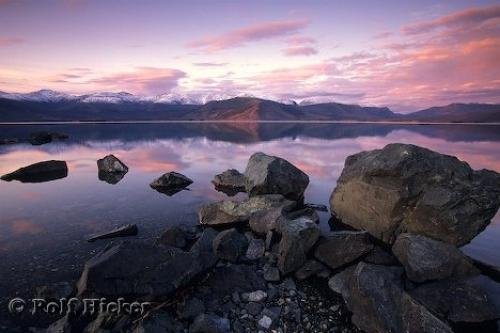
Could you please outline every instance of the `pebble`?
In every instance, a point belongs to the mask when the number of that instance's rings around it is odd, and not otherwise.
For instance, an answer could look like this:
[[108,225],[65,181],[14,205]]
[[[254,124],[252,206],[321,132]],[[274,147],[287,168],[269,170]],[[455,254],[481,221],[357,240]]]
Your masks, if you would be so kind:
[[271,327],[272,323],[272,319],[269,317],[265,315],[263,315],[261,319],[258,322],[259,326],[265,329],[269,329]]
[[267,297],[267,293],[261,290],[257,290],[248,294],[248,301],[251,302],[260,302],[266,299]]

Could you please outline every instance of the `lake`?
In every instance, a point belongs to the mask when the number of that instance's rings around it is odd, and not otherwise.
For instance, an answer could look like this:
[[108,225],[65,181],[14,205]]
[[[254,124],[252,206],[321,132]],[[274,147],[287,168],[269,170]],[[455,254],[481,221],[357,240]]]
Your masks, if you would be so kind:
[[[34,286],[50,282],[76,280],[86,259],[107,241],[92,243],[85,241],[89,236],[124,224],[135,223],[139,228],[139,237],[146,238],[155,236],[168,225],[179,224],[193,225],[197,223],[197,207],[204,202],[227,198],[225,194],[215,191],[211,182],[214,175],[232,167],[243,172],[250,154],[260,151],[287,159],[309,175],[310,184],[306,192],[306,202],[327,205],[331,193],[342,170],[345,158],[360,151],[381,148],[387,144],[396,142],[417,144],[442,153],[453,155],[467,162],[475,169],[486,168],[500,172],[500,126],[474,125],[315,124],[271,123],[157,123],[149,124],[0,125],[1,138],[26,138],[31,132],[43,130],[67,133],[71,138],[39,146],[22,143],[0,146],[0,175],[36,162],[53,159],[67,161],[69,170],[68,177],[43,183],[0,182],[0,286],[2,302],[17,295],[30,295]],[[500,217],[498,213],[488,228],[464,248],[465,253],[493,265],[500,266]],[[148,187],[151,181],[167,171],[179,171],[195,181],[188,189],[169,197]],[[98,180],[96,160],[112,153],[129,166],[129,171],[121,181],[114,185]],[[329,213],[320,213],[322,229],[328,230]],[[244,197],[240,193],[235,199]]]

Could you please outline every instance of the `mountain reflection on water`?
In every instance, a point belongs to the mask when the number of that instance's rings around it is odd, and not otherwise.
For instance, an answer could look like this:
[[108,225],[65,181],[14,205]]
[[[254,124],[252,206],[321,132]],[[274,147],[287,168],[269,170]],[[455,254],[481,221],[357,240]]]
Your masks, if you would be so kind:
[[[381,148],[387,144],[397,142],[417,144],[439,152],[456,156],[476,169],[485,168],[500,172],[500,126],[470,125],[429,125],[250,123],[157,123],[151,124],[11,125],[0,125],[0,138],[18,138],[22,141],[35,131],[48,131],[68,134],[70,139],[33,147],[28,143],[0,145],[0,174],[5,174],[32,163],[51,159],[67,161],[69,171],[67,177],[43,183],[0,182],[0,246],[0,289],[10,291],[26,288],[35,283],[33,276],[44,281],[58,281],[78,278],[83,262],[103,243],[89,244],[84,240],[90,235],[110,230],[117,226],[136,223],[139,228],[139,238],[154,236],[169,224],[196,224],[196,208],[203,202],[228,198],[225,194],[215,190],[210,182],[215,174],[231,168],[243,171],[250,154],[259,151],[283,157],[296,165],[310,176],[310,184],[306,192],[306,202],[328,205],[328,199],[342,170],[345,158],[360,151]],[[500,251],[500,220],[498,214],[491,225],[470,244],[465,247],[467,253],[500,267],[500,260],[496,254]],[[177,171],[194,180],[188,191],[181,191],[169,197],[149,187],[151,181],[167,171]],[[115,155],[129,167],[129,172],[121,179],[105,179],[98,176],[96,160],[109,154]],[[328,229],[329,212],[320,212],[322,229]],[[233,198],[240,199],[245,195],[238,194]]]

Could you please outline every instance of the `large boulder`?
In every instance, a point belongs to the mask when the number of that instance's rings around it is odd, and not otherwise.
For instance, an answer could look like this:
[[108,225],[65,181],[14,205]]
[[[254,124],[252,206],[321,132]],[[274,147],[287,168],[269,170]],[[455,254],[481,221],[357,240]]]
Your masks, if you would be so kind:
[[213,247],[214,253],[220,258],[232,262],[236,262],[238,258],[246,253],[248,246],[248,241],[246,237],[242,233],[238,232],[235,228],[232,228],[221,232],[214,238],[213,243]]
[[287,161],[281,158],[273,156],[269,156],[263,153],[259,152],[252,155],[249,160],[245,171],[246,183],[246,190],[249,196],[253,196],[267,194],[280,194],[289,199],[297,201],[302,199],[305,190],[309,183],[309,177],[303,172]]
[[211,225],[227,225],[244,222],[248,222],[251,217],[258,212],[262,211],[266,211],[274,208],[291,209],[295,207],[296,203],[286,199],[281,195],[264,195],[260,196],[255,196],[242,201],[222,201],[203,205],[199,210],[198,214],[200,224]]
[[127,296],[162,296],[170,294],[180,287],[187,285],[195,276],[216,264],[217,260],[212,250],[212,243],[217,232],[207,228],[202,235],[188,253],[177,248],[152,244],[148,242],[126,242],[109,247],[95,256],[86,263],[84,269],[77,286],[79,295]]
[[491,320],[496,320],[500,319],[500,284],[483,275],[458,279],[451,279],[424,284],[410,291],[411,295],[428,309],[452,322],[459,323],[478,323]]
[[369,234],[366,232],[348,231],[340,231],[336,232],[332,232],[328,235],[320,239],[313,255],[319,260],[327,265],[332,269],[336,269],[350,263],[372,251],[373,245],[369,238]]
[[17,180],[24,183],[36,183],[49,181],[58,179],[66,177],[68,173],[67,165],[65,161],[50,160],[36,163],[20,168],[13,172],[2,176],[1,179],[7,181]]
[[191,179],[182,174],[175,172],[169,172],[164,174],[150,183],[150,187],[154,189],[159,192],[166,194],[169,196],[173,195],[182,190],[194,182]]
[[245,186],[246,180],[245,176],[238,171],[234,169],[229,169],[215,176],[212,182],[214,185],[216,190],[223,192],[230,196],[234,196],[236,194],[240,192],[245,192]]
[[441,241],[437,241],[420,235],[414,235],[405,233],[399,235],[391,249],[400,262],[404,265],[407,277],[411,280],[418,283],[430,280],[438,280],[445,279],[449,277],[460,277],[470,275],[479,274],[479,271],[463,253],[453,245]]
[[413,145],[403,144],[389,144],[382,149],[358,153],[346,159],[344,168],[330,199],[331,211],[345,223],[358,229],[365,230],[385,242],[393,244],[398,234],[405,232],[423,235],[457,245],[462,245],[468,242],[487,226],[499,208],[500,202],[500,174],[486,170],[474,171],[465,163],[452,156],[443,155],[433,151]]
[[352,315],[352,322],[363,331],[376,333],[395,332],[422,333],[452,333],[451,329],[447,324],[436,317],[404,291],[401,278],[402,268],[367,264],[362,262],[338,274],[330,279],[329,285],[334,291],[341,292]]
[[302,267],[307,260],[307,254],[317,241],[320,235],[320,230],[316,222],[309,216],[303,216],[292,220],[281,223],[280,230],[282,237],[279,244],[278,255],[278,267],[283,274],[288,274]]

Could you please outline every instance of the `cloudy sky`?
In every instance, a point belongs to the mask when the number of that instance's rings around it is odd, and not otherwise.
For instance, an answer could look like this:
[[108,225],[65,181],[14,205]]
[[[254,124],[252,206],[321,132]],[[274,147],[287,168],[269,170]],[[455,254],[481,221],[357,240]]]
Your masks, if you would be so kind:
[[244,93],[279,99],[291,98],[297,100],[313,96],[333,99],[339,102],[389,106],[396,111],[406,111],[454,102],[500,102],[500,6],[497,1],[303,1],[97,1],[83,0],[61,1],[0,0],[0,90],[10,92],[25,92],[46,88],[77,94],[99,91],[125,91],[142,95],[153,95],[171,92],[196,95],[215,93],[228,94]]

